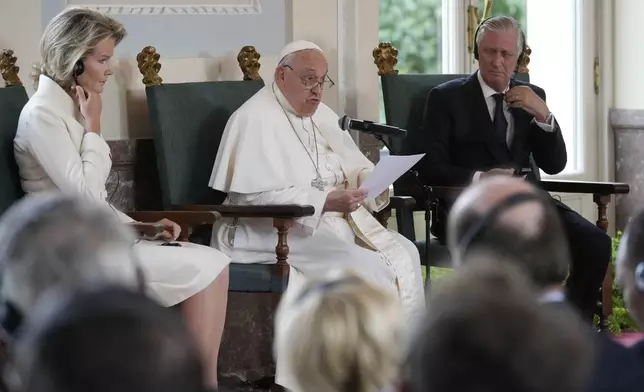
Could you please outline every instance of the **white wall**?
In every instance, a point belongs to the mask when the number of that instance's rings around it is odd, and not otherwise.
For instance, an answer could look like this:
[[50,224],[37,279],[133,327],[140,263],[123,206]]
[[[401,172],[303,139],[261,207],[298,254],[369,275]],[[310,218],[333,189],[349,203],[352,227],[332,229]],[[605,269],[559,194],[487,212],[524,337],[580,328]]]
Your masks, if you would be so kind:
[[[236,55],[243,45],[254,45],[262,56],[262,76],[269,76],[276,62],[275,58],[291,34],[288,20],[290,0],[175,0],[164,2],[174,7],[157,7],[149,5],[165,4],[161,1],[141,0],[122,1],[106,0],[0,0],[0,48],[12,48],[17,56],[21,79],[31,95],[33,91],[29,74],[33,64],[39,60],[38,44],[43,28],[52,17],[69,5],[86,5],[108,13],[123,23],[128,31],[128,36],[117,48],[113,62],[114,78],[107,84],[103,99],[103,135],[107,140],[150,137],[147,124],[144,88],[135,60],[137,54],[147,45],[155,46],[161,55],[162,70],[161,75],[165,82],[216,80],[241,80],[241,72],[236,63]],[[202,7],[190,7],[186,5],[194,5]]]
[[333,89],[325,92],[324,101],[338,112],[363,119],[378,120],[379,94],[379,84],[376,67],[373,61],[372,52],[378,44],[378,17],[379,1],[375,0],[291,0],[292,8],[292,39],[306,39],[318,43],[323,49],[329,62],[329,74],[337,84]]
[[644,50],[642,50],[642,37],[644,37],[644,23],[642,23],[642,15],[644,15],[644,1],[638,0],[611,0],[614,8],[614,53],[614,103],[613,107],[621,109],[644,109],[644,74],[641,69],[644,63]]
[[32,91],[32,85],[29,75],[32,69],[32,65],[38,58],[38,44],[41,33],[41,0],[0,0],[0,49],[13,49],[18,59],[17,65],[20,67],[20,76],[23,82],[30,92]]
[[104,95],[103,126],[105,138],[109,140],[150,137],[146,116],[144,87],[134,58],[145,45],[155,46],[161,55],[161,75],[165,83],[210,80],[238,80],[242,77],[235,58],[239,50],[243,45],[254,45],[261,55],[261,73],[265,80],[270,81],[280,48],[293,39],[306,39],[314,41],[324,49],[330,65],[329,74],[338,85],[325,93],[324,101],[340,113],[367,119],[378,120],[378,80],[371,53],[378,43],[378,1],[372,0],[172,0],[166,2],[155,0],[0,0],[0,48],[12,48],[18,58],[21,78],[31,94],[32,86],[29,74],[34,63],[38,61],[38,42],[43,28],[50,19],[68,5],[87,5],[109,13],[124,24],[128,31],[128,37],[118,47],[113,61],[114,77],[107,86]]

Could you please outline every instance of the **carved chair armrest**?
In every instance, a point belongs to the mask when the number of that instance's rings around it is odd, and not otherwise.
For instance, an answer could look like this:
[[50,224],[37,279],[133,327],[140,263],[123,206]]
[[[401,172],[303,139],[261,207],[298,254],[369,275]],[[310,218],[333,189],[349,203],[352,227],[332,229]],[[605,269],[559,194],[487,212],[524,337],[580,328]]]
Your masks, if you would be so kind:
[[[540,185],[543,189],[549,192],[576,193],[604,195],[623,194],[628,194],[630,190],[629,185],[625,183],[609,182],[576,181],[554,180],[541,180]],[[431,195],[436,198],[448,198],[457,196],[466,187],[452,186],[437,186],[429,185]]]
[[553,180],[541,180],[540,183],[543,189],[550,192],[575,193],[602,195],[627,194],[629,193],[630,189],[629,185],[625,183],[607,182],[575,181]]
[[276,275],[283,277],[288,276],[288,260],[289,248],[287,240],[288,231],[294,219],[313,215],[315,211],[314,207],[310,205],[272,205],[250,206],[220,205],[183,205],[179,206],[173,206],[173,209],[185,211],[208,211],[218,213],[221,217],[242,218],[273,218],[273,225],[277,230],[278,240],[275,250],[277,261],[274,271]]
[[314,206],[308,205],[294,205],[271,205],[249,206],[225,205],[187,205],[173,206],[173,210],[190,211],[209,211],[219,213],[222,217],[243,218],[263,218],[286,219],[295,219],[308,216],[312,216],[315,212]]
[[157,232],[157,227],[153,223],[165,218],[177,223],[182,229],[178,240],[187,241],[194,227],[202,225],[211,225],[222,217],[218,212],[204,211],[131,211],[126,214],[137,222],[134,222],[130,225],[140,234],[144,234],[150,236],[154,236]]
[[127,213],[128,216],[137,221],[147,223],[156,222],[164,218],[171,220],[179,224],[191,225],[193,226],[205,224],[212,224],[216,221],[221,218],[221,215],[215,212],[208,211],[204,210],[205,211],[132,211]]

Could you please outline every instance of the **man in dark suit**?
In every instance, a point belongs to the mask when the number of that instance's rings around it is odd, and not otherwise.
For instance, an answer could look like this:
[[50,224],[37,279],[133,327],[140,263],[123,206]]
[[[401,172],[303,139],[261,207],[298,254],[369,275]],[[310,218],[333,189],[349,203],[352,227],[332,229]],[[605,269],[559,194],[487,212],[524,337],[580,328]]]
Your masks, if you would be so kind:
[[[421,179],[427,184],[462,186],[486,177],[498,175],[513,176],[518,170],[528,169],[527,180],[538,181],[540,169],[549,174],[557,174],[565,168],[567,161],[566,147],[559,125],[546,104],[544,90],[531,84],[518,81],[512,77],[525,46],[523,34],[515,19],[499,16],[485,20],[477,31],[475,52],[479,63],[479,71],[466,78],[451,81],[434,88],[428,96],[422,131],[410,135],[405,142],[408,153],[427,153],[417,166]],[[590,323],[597,306],[598,293],[611,256],[611,240],[603,231],[560,202],[556,202],[572,252],[571,274],[567,281],[567,296],[579,309]],[[433,224],[432,230],[439,238],[443,237],[442,218]],[[451,203],[448,199],[443,207],[449,209]]]
[[[577,312],[565,301],[562,283],[567,275],[570,254],[557,208],[550,201],[548,196],[529,183],[517,178],[498,177],[483,180],[465,190],[455,202],[448,221],[447,234],[448,243],[456,265],[477,262],[477,255],[483,254],[500,263],[513,263],[525,272],[538,292],[540,302],[556,317],[568,318]],[[595,345],[593,368],[587,391],[640,391],[644,382],[644,358],[614,341],[607,333],[596,333],[589,327],[578,331],[591,334]],[[641,311],[644,312],[644,294],[640,293]],[[644,234],[644,213],[641,219]]]

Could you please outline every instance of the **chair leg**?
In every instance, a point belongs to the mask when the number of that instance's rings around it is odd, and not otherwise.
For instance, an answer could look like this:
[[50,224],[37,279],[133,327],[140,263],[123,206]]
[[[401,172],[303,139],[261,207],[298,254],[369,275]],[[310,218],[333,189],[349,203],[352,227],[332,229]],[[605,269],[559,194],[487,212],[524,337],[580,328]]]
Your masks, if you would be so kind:
[[273,224],[278,232],[278,242],[275,250],[277,261],[277,265],[280,266],[280,269],[286,268],[288,271],[288,256],[290,251],[287,240],[288,231],[292,224],[292,221],[288,220],[280,219],[274,219]]
[[273,224],[278,232],[278,241],[275,250],[277,262],[272,268],[274,277],[274,281],[280,282],[279,287],[274,287],[273,292],[281,293],[285,291],[287,287],[290,270],[288,263],[288,256],[290,251],[287,240],[288,231],[292,224],[292,220],[274,219]]

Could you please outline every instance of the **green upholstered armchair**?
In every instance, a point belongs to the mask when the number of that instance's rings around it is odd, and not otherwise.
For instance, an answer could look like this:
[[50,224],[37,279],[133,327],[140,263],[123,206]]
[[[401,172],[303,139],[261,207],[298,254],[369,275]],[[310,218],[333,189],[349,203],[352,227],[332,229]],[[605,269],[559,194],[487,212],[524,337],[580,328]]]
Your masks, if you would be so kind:
[[16,201],[24,195],[21,187],[18,169],[14,158],[13,141],[16,134],[19,116],[22,109],[28,100],[28,96],[18,77],[18,68],[15,64],[16,58],[11,50],[3,50],[0,56],[0,71],[5,82],[5,88],[0,88],[0,215],[5,211]]
[[[411,133],[420,130],[427,97],[431,89],[444,82],[467,75],[428,74],[400,75],[396,69],[398,50],[389,43],[383,41],[373,52],[374,62],[377,66],[382,86],[386,120],[388,124],[400,127]],[[414,231],[413,210],[423,210],[425,199],[430,202],[432,224],[446,217],[445,211],[441,209],[442,204],[441,199],[456,197],[462,188],[437,186],[433,184],[425,184],[430,191],[428,197],[420,196],[417,186],[405,178],[394,184],[394,194],[414,196],[417,202],[414,208],[403,210],[397,208],[396,215],[399,231],[408,238],[416,242],[422,253],[425,241],[416,241]],[[629,193],[629,185],[622,183],[540,180],[541,187],[546,191],[568,193],[591,194],[598,208],[597,226],[604,230],[608,229],[607,207],[612,195]],[[600,328],[607,328],[607,318],[612,312],[612,275],[609,267],[598,301],[598,313],[600,317]],[[524,59],[518,68],[517,79],[529,82],[528,65],[532,51],[528,48],[524,54]],[[445,257],[448,253],[444,246],[431,240],[430,245],[430,257]],[[395,153],[403,149],[403,142],[391,143]]]
[[[148,46],[136,57],[146,90],[148,108],[156,155],[164,210],[199,211],[212,211],[227,217],[273,218],[276,229],[276,264],[255,264],[233,263],[230,268],[230,291],[282,293],[287,285],[289,271],[287,261],[288,254],[287,233],[292,219],[311,215],[315,212],[312,206],[293,205],[239,206],[221,205],[227,195],[211,189],[208,185],[213,166],[226,123],[234,111],[265,85],[259,76],[259,55],[252,46],[246,46],[239,52],[238,61],[244,73],[244,80],[164,84],[158,73],[161,67],[159,60],[160,56],[153,47]],[[209,241],[210,236],[206,234],[201,241]]]

